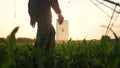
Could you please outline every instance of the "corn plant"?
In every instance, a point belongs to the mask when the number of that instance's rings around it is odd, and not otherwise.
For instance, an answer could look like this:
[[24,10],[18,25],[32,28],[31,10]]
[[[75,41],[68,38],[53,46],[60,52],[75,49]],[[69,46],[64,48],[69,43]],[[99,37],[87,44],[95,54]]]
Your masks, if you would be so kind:
[[15,39],[15,35],[18,30],[19,27],[16,27],[11,33],[9,36],[8,41],[9,42],[3,42],[6,44],[6,48],[5,49],[7,54],[5,56],[7,57],[4,57],[3,61],[2,61],[0,66],[2,67],[0,68],[15,68],[15,64],[16,66],[15,61],[15,55],[14,57],[16,50],[16,45],[15,47],[16,42]]
[[111,30],[116,39],[114,40],[110,40],[108,36],[106,40],[106,36],[102,36],[101,40],[91,40],[89,41],[85,39],[81,41],[72,41],[72,39],[71,39],[67,42],[65,42],[58,44],[53,48],[50,48],[49,51],[47,51],[43,48],[34,48],[34,46],[33,45],[28,43],[24,43],[18,46],[16,42],[15,35],[18,30],[18,27],[16,27],[11,33],[9,36],[8,41],[3,40],[5,39],[0,39],[0,40],[2,43],[0,46],[0,68],[35,68],[34,64],[37,64],[38,68],[119,68],[120,66],[120,41],[115,33]]
[[31,56],[33,55],[28,52],[32,52],[28,50],[33,50],[29,48],[33,48],[28,45],[25,45],[24,48],[23,46],[21,50],[19,46],[19,49],[16,43],[16,40],[15,35],[18,30],[19,27],[16,27],[10,34],[8,38],[8,41],[7,42],[2,39],[0,39],[3,43],[5,45],[1,45],[0,52],[1,55],[0,56],[1,61],[0,62],[0,68],[14,68],[23,66],[26,67],[30,67],[28,68],[32,67],[31,59],[30,55]]

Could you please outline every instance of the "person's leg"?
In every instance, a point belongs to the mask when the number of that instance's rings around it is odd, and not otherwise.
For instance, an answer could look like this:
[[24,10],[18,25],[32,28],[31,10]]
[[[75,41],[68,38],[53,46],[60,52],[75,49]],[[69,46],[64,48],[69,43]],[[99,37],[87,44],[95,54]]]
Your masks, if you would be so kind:
[[[51,17],[50,18],[40,19],[40,20],[38,20],[38,30],[37,30],[37,37],[36,37],[36,41],[35,41],[35,48],[42,48],[45,49],[46,52],[49,52],[50,50],[48,49],[51,47],[53,48],[55,46],[55,30],[54,27],[52,25]],[[54,58],[51,55],[46,64],[47,66],[50,66],[50,65],[53,64],[53,60],[51,58]],[[51,62],[49,63],[49,62]],[[52,63],[50,64],[50,63]]]
[[[47,46],[48,44],[48,49],[50,47],[54,47],[55,45],[55,30],[52,24],[51,25],[51,26],[49,30],[49,38]],[[50,45],[50,46],[49,47],[49,45]]]
[[37,34],[36,38],[35,47],[45,47],[47,45],[49,34],[49,29],[50,25],[48,24],[46,19],[42,19],[38,21],[38,25]]
[[53,53],[54,55],[53,49],[55,45],[55,30],[53,26],[52,27],[52,23],[49,31],[49,37],[46,49],[48,53],[49,51],[50,54],[48,60],[46,63],[46,67],[44,68],[51,68],[49,67],[53,68],[51,67],[54,66],[54,62],[53,58],[54,60]]
[[52,20],[50,16],[49,17],[38,20],[38,27],[36,40],[35,45],[35,47],[44,47],[48,49],[52,46],[55,46],[55,30],[53,26],[52,25]]
[[[37,36],[36,37],[35,45],[34,46],[35,47],[35,50],[38,50],[38,51],[42,49],[42,50],[45,50],[47,44],[47,41],[48,41],[48,36],[49,36],[48,31],[49,28],[48,29],[49,25],[45,22],[46,20],[42,20],[42,19],[38,20],[38,29],[37,29]],[[36,53],[38,54],[41,54],[39,52],[34,52],[33,61],[34,62],[34,68],[36,67],[36,68],[38,68],[38,66],[39,64],[38,63],[40,60],[39,61],[37,56]],[[40,49],[38,50],[38,49]]]

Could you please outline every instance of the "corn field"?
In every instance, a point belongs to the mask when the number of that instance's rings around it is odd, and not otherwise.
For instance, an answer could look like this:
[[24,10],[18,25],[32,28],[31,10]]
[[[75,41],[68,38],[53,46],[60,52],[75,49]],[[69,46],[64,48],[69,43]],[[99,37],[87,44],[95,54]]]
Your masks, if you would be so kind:
[[47,52],[43,49],[37,48],[39,49],[35,49],[33,46],[33,44],[27,43],[21,45],[17,45],[15,35],[18,30],[18,27],[16,27],[11,33],[7,42],[2,39],[0,39],[0,41],[3,41],[0,44],[0,68],[34,68],[33,64],[34,64],[33,60],[35,55],[36,61],[37,59],[38,68],[119,68],[120,66],[120,40],[115,35],[116,39],[114,40],[107,40],[104,38],[100,39],[102,40],[96,41],[92,40],[88,41],[84,39],[85,40],[79,41],[72,41],[71,39],[67,42],[65,42],[57,44],[56,45],[54,48],[49,48],[51,49]]

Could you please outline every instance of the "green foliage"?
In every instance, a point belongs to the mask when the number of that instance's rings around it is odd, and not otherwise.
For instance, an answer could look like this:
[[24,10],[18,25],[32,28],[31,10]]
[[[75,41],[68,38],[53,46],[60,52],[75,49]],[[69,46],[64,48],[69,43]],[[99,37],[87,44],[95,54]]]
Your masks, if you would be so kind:
[[18,30],[19,27],[16,27],[11,33],[8,39],[8,42],[3,42],[7,45],[6,48],[7,55],[6,53],[6,58],[4,58],[1,64],[2,64],[1,66],[0,64],[1,68],[15,68],[15,55],[14,57],[16,48],[15,43],[16,43],[15,40],[15,35]]
[[71,39],[66,43],[64,42],[60,44],[57,44],[54,48],[50,48],[49,51],[44,50],[46,49],[40,48],[34,48],[32,44],[26,43],[24,43],[18,46],[16,43],[15,35],[18,30],[18,27],[16,27],[11,33],[8,39],[8,42],[7,42],[2,39],[1,38],[3,44],[0,45],[0,68],[33,68],[33,64],[36,63],[32,61],[34,60],[35,58],[38,65],[38,68],[47,68],[45,67],[52,68],[119,68],[120,66],[120,41],[118,38],[117,42],[113,40],[107,39],[103,36],[100,41],[96,40],[93,40],[89,41],[85,39],[82,41],[72,41],[72,39]]

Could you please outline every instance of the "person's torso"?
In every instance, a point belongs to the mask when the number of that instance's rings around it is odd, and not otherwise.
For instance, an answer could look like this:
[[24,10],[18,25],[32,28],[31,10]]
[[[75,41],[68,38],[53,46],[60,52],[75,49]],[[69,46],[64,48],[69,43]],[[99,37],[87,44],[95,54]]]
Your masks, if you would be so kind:
[[49,15],[51,12],[50,6],[51,8],[49,0],[29,0],[29,10],[35,18],[36,17],[37,17]]
[[44,8],[45,9],[46,8],[47,10],[50,6],[50,1],[48,0],[29,0],[30,6],[34,8],[34,9],[38,9],[42,8],[40,9]]

